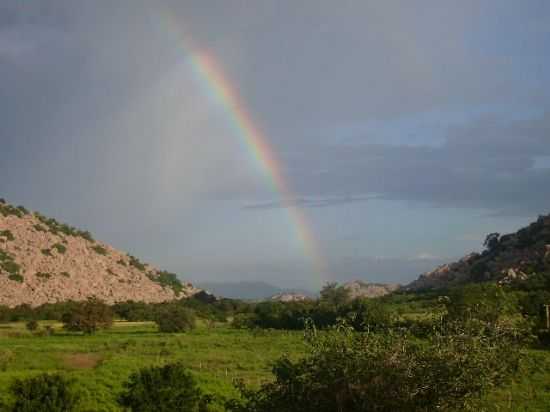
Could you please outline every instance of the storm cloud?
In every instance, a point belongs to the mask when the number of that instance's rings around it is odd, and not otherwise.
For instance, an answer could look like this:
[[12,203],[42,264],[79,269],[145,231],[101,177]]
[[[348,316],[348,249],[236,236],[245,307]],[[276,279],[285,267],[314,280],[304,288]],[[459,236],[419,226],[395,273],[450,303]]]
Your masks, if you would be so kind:
[[[407,281],[429,267],[478,248],[485,232],[514,230],[550,209],[550,5],[547,1],[399,1],[194,1],[72,1],[26,2],[6,0],[0,6],[0,196],[93,231],[97,237],[192,280],[264,280],[285,287],[319,287],[323,280],[296,235],[296,223],[288,219],[288,206],[303,208],[309,231],[327,261],[332,279],[358,278],[375,281]],[[199,52],[211,54],[270,149],[294,199],[282,198],[273,187],[270,172],[235,128],[231,112],[220,103],[214,87],[194,70],[191,60]]]

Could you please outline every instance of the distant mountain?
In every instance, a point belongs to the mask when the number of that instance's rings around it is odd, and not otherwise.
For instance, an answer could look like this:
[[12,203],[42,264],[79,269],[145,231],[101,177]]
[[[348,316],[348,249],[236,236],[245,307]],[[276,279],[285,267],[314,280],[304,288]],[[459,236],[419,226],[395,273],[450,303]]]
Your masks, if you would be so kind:
[[550,275],[550,215],[539,217],[537,221],[514,233],[501,236],[497,233],[490,234],[487,238],[486,243],[487,249],[481,253],[473,253],[468,255],[456,262],[440,266],[432,271],[424,274],[405,288],[409,290],[434,289],[472,282],[495,281],[502,283],[506,283],[527,281],[532,275],[546,273]]
[[208,291],[217,296],[226,298],[250,300],[260,300],[269,299],[274,296],[289,293],[295,293],[302,294],[306,296],[313,296],[313,293],[303,290],[296,290],[282,289],[265,282],[259,281],[244,281],[240,282],[200,282],[195,285],[200,288]]
[[162,271],[104,243],[94,240],[91,234],[61,223],[37,213],[31,213],[23,207],[15,207],[0,199],[0,305],[13,306],[24,304],[37,305],[69,300],[83,300],[93,296],[110,303],[129,300],[149,302],[162,302],[191,296],[198,291],[190,283],[182,284],[174,274]]

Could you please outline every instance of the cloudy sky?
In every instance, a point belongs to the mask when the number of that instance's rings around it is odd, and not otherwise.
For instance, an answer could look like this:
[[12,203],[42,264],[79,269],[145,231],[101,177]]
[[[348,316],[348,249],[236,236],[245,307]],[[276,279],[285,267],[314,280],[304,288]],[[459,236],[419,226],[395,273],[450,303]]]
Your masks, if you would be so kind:
[[[93,232],[96,237],[194,281],[262,280],[284,287],[317,288],[329,280],[412,281],[420,272],[479,248],[486,233],[514,231],[550,209],[550,3],[546,1],[347,1],[302,0],[252,1],[191,0],[139,1],[37,1],[3,0],[0,5],[0,196]],[[216,90],[192,63],[202,52],[212,57],[253,123],[262,133],[285,178],[285,186],[294,194],[291,205],[271,183],[271,178],[234,124],[234,114],[216,98]],[[300,231],[309,233],[308,245],[295,234]],[[303,213],[302,228],[291,215]]]

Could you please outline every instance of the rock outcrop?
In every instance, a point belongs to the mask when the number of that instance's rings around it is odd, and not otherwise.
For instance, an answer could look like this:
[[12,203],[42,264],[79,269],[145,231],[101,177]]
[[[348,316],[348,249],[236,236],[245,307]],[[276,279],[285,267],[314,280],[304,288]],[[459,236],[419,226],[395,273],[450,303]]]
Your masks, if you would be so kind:
[[495,233],[489,236],[486,243],[487,249],[481,253],[473,253],[454,263],[443,265],[430,272],[421,275],[417,280],[406,286],[406,290],[437,289],[472,282],[495,281],[501,284],[526,281],[532,275],[538,273],[546,273],[550,271],[550,215],[539,217],[537,221],[514,233],[501,236]]
[[350,299],[363,298],[374,298],[383,296],[391,293],[401,288],[400,284],[393,284],[371,283],[360,281],[352,281],[352,282],[343,283],[342,287],[348,290],[349,296]]
[[162,302],[191,296],[198,291],[190,284],[181,284],[174,274],[162,271],[106,244],[94,240],[88,232],[81,231],[38,214],[28,212],[25,208],[12,206],[0,199],[0,305],[13,306],[27,304],[34,306],[68,300],[83,300],[93,296],[110,303],[130,300],[148,302]]

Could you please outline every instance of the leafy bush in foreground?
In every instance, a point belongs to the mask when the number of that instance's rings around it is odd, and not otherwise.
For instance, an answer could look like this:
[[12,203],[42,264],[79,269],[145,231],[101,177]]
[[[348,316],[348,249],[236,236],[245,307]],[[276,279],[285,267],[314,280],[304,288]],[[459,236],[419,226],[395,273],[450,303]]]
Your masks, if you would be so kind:
[[62,376],[56,375],[43,374],[27,379],[16,379],[12,384],[9,389],[15,400],[13,404],[8,410],[11,412],[33,412],[37,411],[50,412],[68,412],[75,411],[79,401],[79,396],[72,386],[72,381],[68,380]]
[[392,333],[380,334],[354,332],[352,328],[341,325],[335,330],[317,334],[315,330],[309,329],[310,354],[297,362],[283,356],[274,366],[275,382],[265,384],[258,390],[251,390],[239,384],[242,401],[229,401],[226,408],[233,412],[284,412],[387,411],[460,411],[475,407],[476,400],[491,387],[502,383],[517,366],[518,358],[517,351],[500,337],[470,336],[456,330],[449,334],[435,334],[429,342],[419,343],[405,336]]
[[118,404],[127,410],[134,412],[201,412],[207,410],[208,397],[204,396],[198,387],[193,377],[181,362],[158,367],[152,367],[144,368],[130,376],[128,381],[124,385],[125,390],[118,398]]

